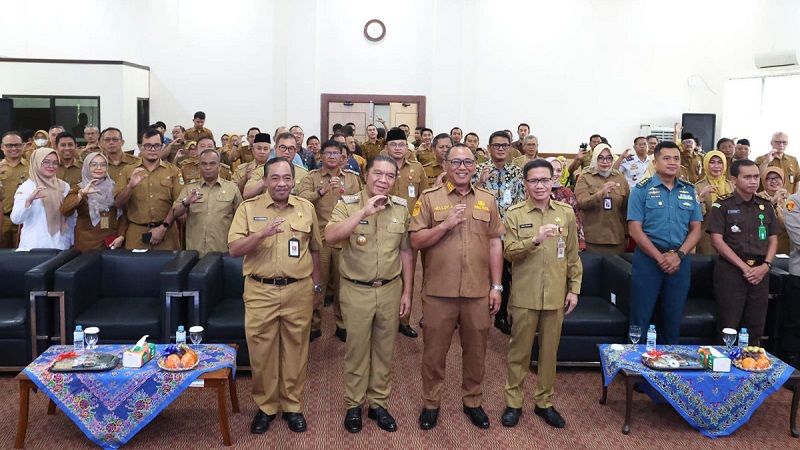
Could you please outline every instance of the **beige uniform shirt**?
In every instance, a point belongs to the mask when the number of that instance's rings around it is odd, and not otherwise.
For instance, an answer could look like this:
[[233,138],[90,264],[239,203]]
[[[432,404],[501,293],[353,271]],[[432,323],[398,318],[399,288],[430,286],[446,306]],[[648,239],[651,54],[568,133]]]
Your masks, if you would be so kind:
[[[402,270],[402,262],[400,256],[400,250],[410,249],[408,230],[410,218],[405,199],[389,195],[386,208],[362,220],[349,237],[342,242],[340,274],[347,279],[365,282],[377,280],[390,280],[399,276]],[[340,222],[355,214],[366,205],[369,199],[366,189],[355,195],[344,195],[334,209],[329,224]],[[363,245],[359,245],[357,240],[362,237],[366,240]]]
[[[248,236],[264,228],[277,218],[282,217],[286,219],[281,226],[284,231],[263,239],[256,252],[244,256],[243,271],[244,276],[253,275],[268,279],[282,277],[302,279],[311,275],[313,271],[313,263],[310,251],[319,251],[321,244],[320,230],[313,205],[306,200],[290,195],[287,206],[281,210],[277,208],[269,195],[260,195],[241,203],[234,216],[228,236],[229,243]],[[289,257],[289,242],[294,236],[299,242],[299,257]]]
[[177,207],[185,199],[189,197],[191,189],[199,188],[203,196],[193,203],[188,208],[186,224],[186,250],[196,250],[200,252],[201,257],[210,252],[227,252],[228,234],[235,213],[239,205],[243,200],[240,192],[235,184],[219,177],[214,183],[210,184],[201,179],[191,181],[185,184],[173,206]]
[[489,240],[501,236],[504,232],[497,205],[494,196],[486,190],[472,186],[467,195],[461,195],[449,181],[441,186],[424,191],[414,207],[409,232],[436,227],[445,221],[451,209],[458,204],[466,204],[465,216],[467,220],[449,231],[434,245],[425,249],[426,253],[424,272],[423,291],[426,295],[444,297],[482,298],[487,296],[491,285],[491,276],[489,268]]
[[435,184],[439,176],[444,172],[444,168],[438,163],[439,162],[435,160],[428,163],[422,166],[425,173],[428,183],[428,187],[433,187]]
[[[295,184],[292,190],[292,195],[297,195],[299,187],[304,177],[308,174],[308,170],[301,166],[294,165],[294,180]],[[264,166],[260,166],[253,171],[250,178],[246,184],[245,189],[255,184],[260,183],[264,175]],[[267,189],[263,189],[259,194],[264,194]]]
[[0,182],[5,198],[10,200],[3,203],[3,213],[6,215],[10,214],[13,208],[13,201],[14,195],[20,185],[29,178],[29,162],[22,158],[17,165],[12,167],[5,159],[0,161]]
[[259,165],[254,161],[250,161],[250,162],[239,164],[236,168],[235,172],[233,173],[231,181],[238,183],[245,175],[248,169],[252,169],[254,171],[259,168],[264,166],[263,165]]
[[[514,205],[508,209],[505,218],[504,257],[512,262],[512,272],[514,281],[511,286],[510,304],[516,307],[537,310],[552,310],[563,308],[567,292],[580,294],[583,269],[579,254],[578,238],[576,220],[572,207],[564,203],[551,200],[547,211],[537,208],[529,198],[526,202]],[[561,236],[548,238],[537,246],[533,242],[541,226],[546,224],[554,224],[562,226]],[[562,238],[565,246],[563,258],[558,258],[558,245]]]
[[400,168],[399,173],[392,190],[389,194],[404,198],[408,204],[409,214],[412,210],[412,207],[420,196],[422,192],[429,188],[427,176],[423,167],[420,163],[406,159],[402,168]]
[[108,168],[109,178],[113,180],[117,179],[125,166],[136,163],[140,159],[134,156],[123,152],[119,164],[114,164],[109,157],[109,164]]
[[[156,222],[163,221],[171,209],[175,200],[178,199],[183,186],[181,182],[181,174],[175,166],[161,161],[154,171],[148,173],[146,168],[147,176],[134,188],[126,207],[126,213],[130,222],[140,225],[145,225],[150,222]],[[132,172],[139,167],[144,167],[140,159],[136,163],[125,166],[116,181],[115,190],[115,196],[127,188]]]
[[57,168],[56,177],[66,182],[71,186],[78,184],[82,181],[82,171],[83,163],[76,157],[69,166],[65,166],[62,164]]
[[204,127],[199,131],[193,127],[189,127],[184,136],[184,141],[193,141],[197,142],[201,137],[209,137],[213,139],[213,134],[211,130]]
[[343,186],[344,192],[338,191],[333,191],[327,192],[324,196],[320,196],[318,192],[323,186],[327,186],[330,182],[331,175],[318,169],[308,173],[299,184],[298,192],[298,196],[309,201],[314,205],[321,230],[324,229],[328,222],[335,207],[343,195],[350,195],[358,193],[361,189],[361,182],[357,173],[349,170],[341,170],[336,175],[340,180],[340,185]]
[[372,159],[377,155],[381,153],[384,149],[385,143],[383,139],[378,139],[376,143],[372,143],[368,141],[361,143],[361,151],[364,159],[368,161]]
[[[630,190],[627,180],[620,172],[614,169],[609,177],[605,178],[598,174],[596,168],[588,168],[576,182],[575,193],[582,220],[582,225],[586,242],[597,244],[611,244],[616,245],[624,243],[627,230],[627,207]],[[612,205],[610,211],[604,208],[605,199],[598,199],[596,193],[602,189],[606,182],[616,182],[617,186],[608,193]]]

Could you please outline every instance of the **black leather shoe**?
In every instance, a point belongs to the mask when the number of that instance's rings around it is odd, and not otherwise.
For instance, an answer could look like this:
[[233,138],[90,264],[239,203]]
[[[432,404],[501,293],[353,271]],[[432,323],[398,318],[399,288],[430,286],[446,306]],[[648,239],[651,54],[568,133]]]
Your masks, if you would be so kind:
[[346,415],[344,422],[344,426],[347,431],[351,433],[357,433],[361,431],[362,427],[362,416],[361,418],[362,407],[361,406],[348,409]]
[[424,317],[420,318],[420,319],[418,323],[420,328],[422,329],[424,325]]
[[391,415],[385,408],[379,406],[375,409],[369,408],[368,413],[368,418],[375,420],[379,427],[383,430],[390,432],[395,432],[397,429],[396,421]]
[[496,317],[494,322],[494,326],[500,330],[503,334],[510,335],[511,333],[511,326],[507,318],[498,318]]
[[564,428],[566,424],[565,420],[562,417],[555,409],[552,405],[551,407],[542,409],[544,408],[535,407],[534,411],[536,415],[537,415],[543,418],[547,424],[556,428]]
[[256,434],[262,434],[268,431],[270,423],[277,416],[273,415],[269,415],[260,410],[259,410],[255,416],[251,424],[251,433]]
[[304,432],[307,430],[307,424],[305,419],[302,413],[290,413],[284,412],[282,415],[283,420],[287,422],[290,431],[297,433]]
[[398,331],[402,334],[410,338],[416,338],[418,337],[418,333],[409,325],[400,325]]
[[347,338],[347,333],[346,329],[341,328],[337,327],[334,334],[340,341],[345,342],[346,342]]
[[334,297],[332,296],[325,296],[324,301],[324,306],[326,307],[332,305],[334,301]]
[[309,340],[309,342],[313,342],[318,338],[322,336],[322,331],[320,330],[311,330]]
[[435,427],[438,419],[439,409],[423,409],[420,415],[418,420],[420,428],[424,430],[429,430]]
[[463,408],[464,412],[468,415],[472,423],[476,426],[483,429],[488,429],[490,426],[490,422],[488,417],[484,411],[481,406],[472,408],[465,406]]
[[503,426],[508,427],[513,427],[517,425],[522,414],[522,409],[518,408],[506,407],[501,417],[501,422]]

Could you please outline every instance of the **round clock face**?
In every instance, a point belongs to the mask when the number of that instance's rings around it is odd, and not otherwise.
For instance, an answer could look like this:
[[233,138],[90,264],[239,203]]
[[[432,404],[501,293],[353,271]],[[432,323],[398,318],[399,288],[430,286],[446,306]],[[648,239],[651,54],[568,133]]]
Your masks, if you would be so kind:
[[385,36],[386,32],[386,28],[383,22],[377,19],[372,19],[365,24],[364,29],[364,34],[367,39],[373,42],[381,41]]

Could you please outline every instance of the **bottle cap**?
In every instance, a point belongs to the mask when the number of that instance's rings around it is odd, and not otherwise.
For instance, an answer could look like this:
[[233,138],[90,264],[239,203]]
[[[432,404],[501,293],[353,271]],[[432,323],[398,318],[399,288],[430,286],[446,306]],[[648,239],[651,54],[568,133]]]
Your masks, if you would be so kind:
[[655,329],[655,325],[654,324],[650,324],[649,328],[651,329]]
[[184,331],[184,327],[185,326],[182,325],[178,326],[178,331]]
[[747,332],[747,328],[744,328],[744,327],[740,330],[743,332]]
[[80,325],[76,325],[76,331],[82,331],[82,326]]

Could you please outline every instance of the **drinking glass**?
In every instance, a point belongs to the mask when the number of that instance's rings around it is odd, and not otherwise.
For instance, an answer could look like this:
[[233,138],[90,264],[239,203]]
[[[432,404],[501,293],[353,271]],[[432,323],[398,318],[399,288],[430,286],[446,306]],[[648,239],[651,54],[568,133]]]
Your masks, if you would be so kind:
[[87,350],[91,351],[96,349],[99,338],[99,327],[88,327],[84,332],[85,341],[87,346]]
[[204,329],[202,326],[192,326],[189,330],[191,340],[195,347],[195,351],[197,351],[197,346],[202,340],[202,336]]
[[722,330],[723,336],[723,340],[726,346],[727,353],[732,351],[732,347],[737,338],[737,330],[730,328],[725,328]]
[[629,328],[629,338],[631,342],[634,346],[637,345],[641,337],[641,327],[637,325],[631,325]]

